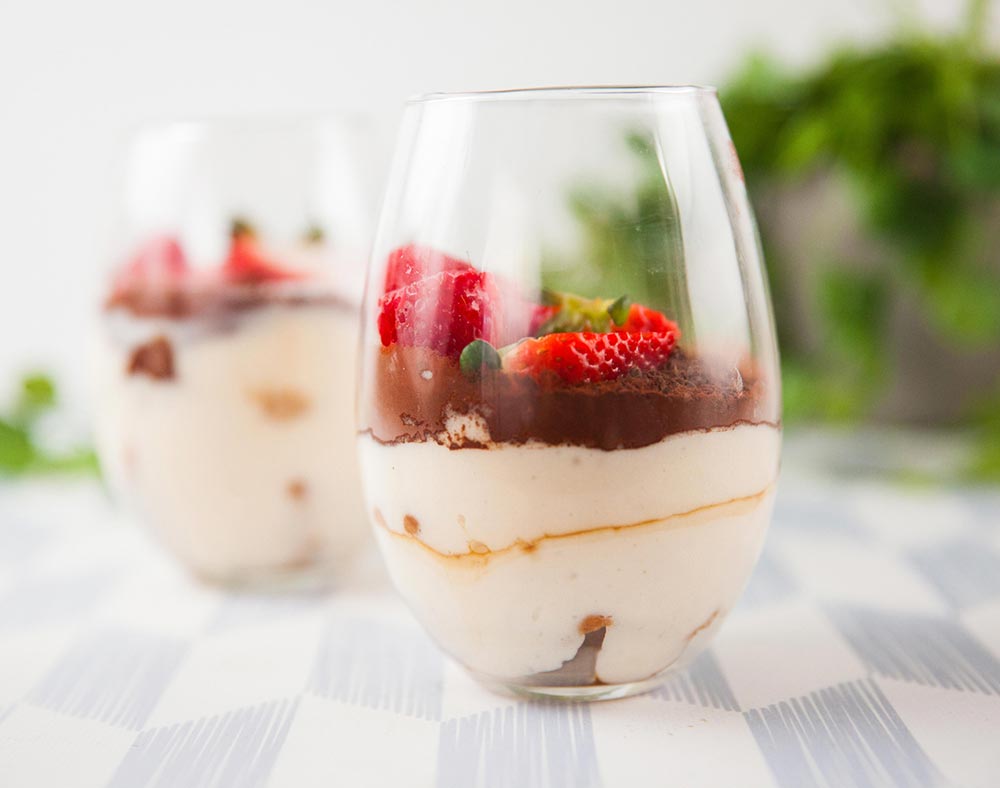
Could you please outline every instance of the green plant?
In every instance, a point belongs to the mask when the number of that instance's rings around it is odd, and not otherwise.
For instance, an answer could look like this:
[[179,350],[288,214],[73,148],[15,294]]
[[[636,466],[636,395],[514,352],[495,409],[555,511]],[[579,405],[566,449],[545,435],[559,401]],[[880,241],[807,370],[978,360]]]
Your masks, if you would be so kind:
[[49,377],[39,374],[31,374],[24,377],[20,382],[13,405],[5,416],[0,417],[0,477],[47,473],[97,473],[97,464],[93,451],[87,448],[80,448],[65,452],[52,452],[44,446],[39,436],[41,421],[52,412],[58,402],[58,394],[55,384]]
[[[781,319],[788,302],[782,289],[786,264],[763,225],[762,238],[774,288],[786,378],[786,414],[788,418],[855,419],[866,417],[890,373],[883,332],[890,289],[906,289],[918,295],[930,326],[945,343],[960,350],[1000,345],[1000,276],[997,272],[1000,208],[1000,61],[985,43],[986,1],[972,0],[964,31],[940,36],[911,31],[872,49],[843,48],[810,72],[795,76],[764,57],[753,57],[723,93],[724,108],[752,190],[759,193],[776,184],[798,181],[823,173],[834,174],[850,185],[865,230],[888,251],[878,267],[851,265],[854,261],[810,261],[815,264],[829,263],[815,295],[825,342],[820,353],[804,347],[793,320]],[[995,400],[970,413],[968,420],[979,439],[973,475],[1000,480],[1000,392]]]

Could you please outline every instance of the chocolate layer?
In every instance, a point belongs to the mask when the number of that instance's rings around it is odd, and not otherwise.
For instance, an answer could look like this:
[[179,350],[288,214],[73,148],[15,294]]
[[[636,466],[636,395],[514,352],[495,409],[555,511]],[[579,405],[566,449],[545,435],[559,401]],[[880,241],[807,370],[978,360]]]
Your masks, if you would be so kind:
[[124,309],[136,317],[177,319],[238,313],[273,305],[290,306],[331,306],[355,311],[356,307],[340,296],[314,286],[305,288],[291,288],[286,284],[232,284],[221,282],[216,284],[195,286],[131,287],[116,291],[104,302],[105,311]]
[[534,440],[553,445],[574,445],[605,450],[643,447],[676,433],[759,423],[778,424],[777,406],[761,380],[749,370],[712,370],[707,363],[677,348],[660,370],[630,374],[613,381],[576,385],[564,384],[555,377],[537,380],[527,376],[487,370],[476,380],[467,379],[454,361],[427,349],[393,346],[377,350],[371,369],[361,425],[379,442],[391,443],[433,440],[453,448],[486,448],[479,434],[447,434],[446,423],[451,415],[479,415],[488,427],[490,442],[521,444]]

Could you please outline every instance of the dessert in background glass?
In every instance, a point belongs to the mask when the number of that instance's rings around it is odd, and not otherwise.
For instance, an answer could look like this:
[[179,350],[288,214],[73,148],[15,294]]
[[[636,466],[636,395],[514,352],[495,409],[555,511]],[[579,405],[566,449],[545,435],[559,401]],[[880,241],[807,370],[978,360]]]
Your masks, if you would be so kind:
[[119,253],[103,299],[94,361],[98,448],[103,470],[117,496],[197,577],[237,585],[312,585],[333,579],[368,537],[360,495],[355,450],[354,399],[358,313],[371,230],[372,167],[367,129],[358,120],[334,118],[177,123],[145,130],[135,138],[124,160]]
[[769,524],[780,452],[780,397],[777,354],[767,288],[742,175],[714,90],[693,87],[548,89],[426,96],[408,105],[370,268],[362,324],[358,446],[368,511],[392,579],[414,613],[441,647],[486,685],[519,693],[578,698],[615,698],[649,689],[703,650],[734,606],[755,564]]

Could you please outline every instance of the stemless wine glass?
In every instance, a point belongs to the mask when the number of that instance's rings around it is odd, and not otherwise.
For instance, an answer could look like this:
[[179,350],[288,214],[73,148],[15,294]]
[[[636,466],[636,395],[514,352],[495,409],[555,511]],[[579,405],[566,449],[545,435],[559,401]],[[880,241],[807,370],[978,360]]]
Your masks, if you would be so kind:
[[542,89],[427,96],[409,103],[369,271],[362,323],[359,453],[369,514],[393,581],[418,618],[441,646],[486,685],[521,693],[576,698],[617,698],[649,689],[704,648],[736,602],[756,562],[770,518],[780,453],[780,399],[777,352],[766,284],[742,175],[714,90],[696,87]]
[[368,538],[355,455],[354,398],[358,316],[372,228],[375,172],[366,121],[345,116],[323,118],[245,119],[173,123],[144,129],[135,137],[123,162],[118,249],[102,306],[95,356],[97,435],[101,463],[115,493],[186,566],[203,579],[234,585],[313,585],[327,582]]

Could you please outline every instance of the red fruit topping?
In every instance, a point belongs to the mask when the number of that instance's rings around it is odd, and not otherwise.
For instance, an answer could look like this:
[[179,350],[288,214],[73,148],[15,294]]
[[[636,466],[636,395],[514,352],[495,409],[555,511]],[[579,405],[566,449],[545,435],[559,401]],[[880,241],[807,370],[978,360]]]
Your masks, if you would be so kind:
[[629,309],[627,319],[623,325],[614,327],[617,332],[665,332],[670,331],[680,334],[677,324],[669,319],[662,313],[650,308],[637,304],[632,304]]
[[141,245],[126,267],[118,274],[113,287],[118,292],[137,286],[170,284],[180,280],[188,274],[189,267],[181,245],[175,238],[164,235],[158,235],[151,238]]
[[223,264],[223,272],[227,279],[234,282],[244,284],[297,279],[302,277],[302,273],[288,269],[268,258],[262,251],[252,230],[242,222],[236,221],[234,225],[229,253]]
[[450,256],[427,246],[411,244],[395,249],[388,257],[385,282],[383,293],[388,293],[444,271],[474,270],[470,263]]
[[489,274],[471,268],[443,271],[385,294],[379,301],[378,328],[382,344],[386,346],[396,343],[406,346],[426,347],[444,355],[457,359],[466,345],[476,339],[495,342],[500,333],[497,324],[497,303],[499,299],[495,285]]
[[652,370],[666,362],[676,342],[677,334],[674,330],[658,333],[603,333],[583,332],[550,334],[537,339],[527,339],[509,351],[503,359],[504,369],[510,372],[527,374],[537,378],[553,373],[567,383],[584,383],[616,379],[632,369]]
[[532,336],[536,335],[543,324],[551,320],[560,310],[560,306],[538,305],[533,305],[529,327],[527,333]]

